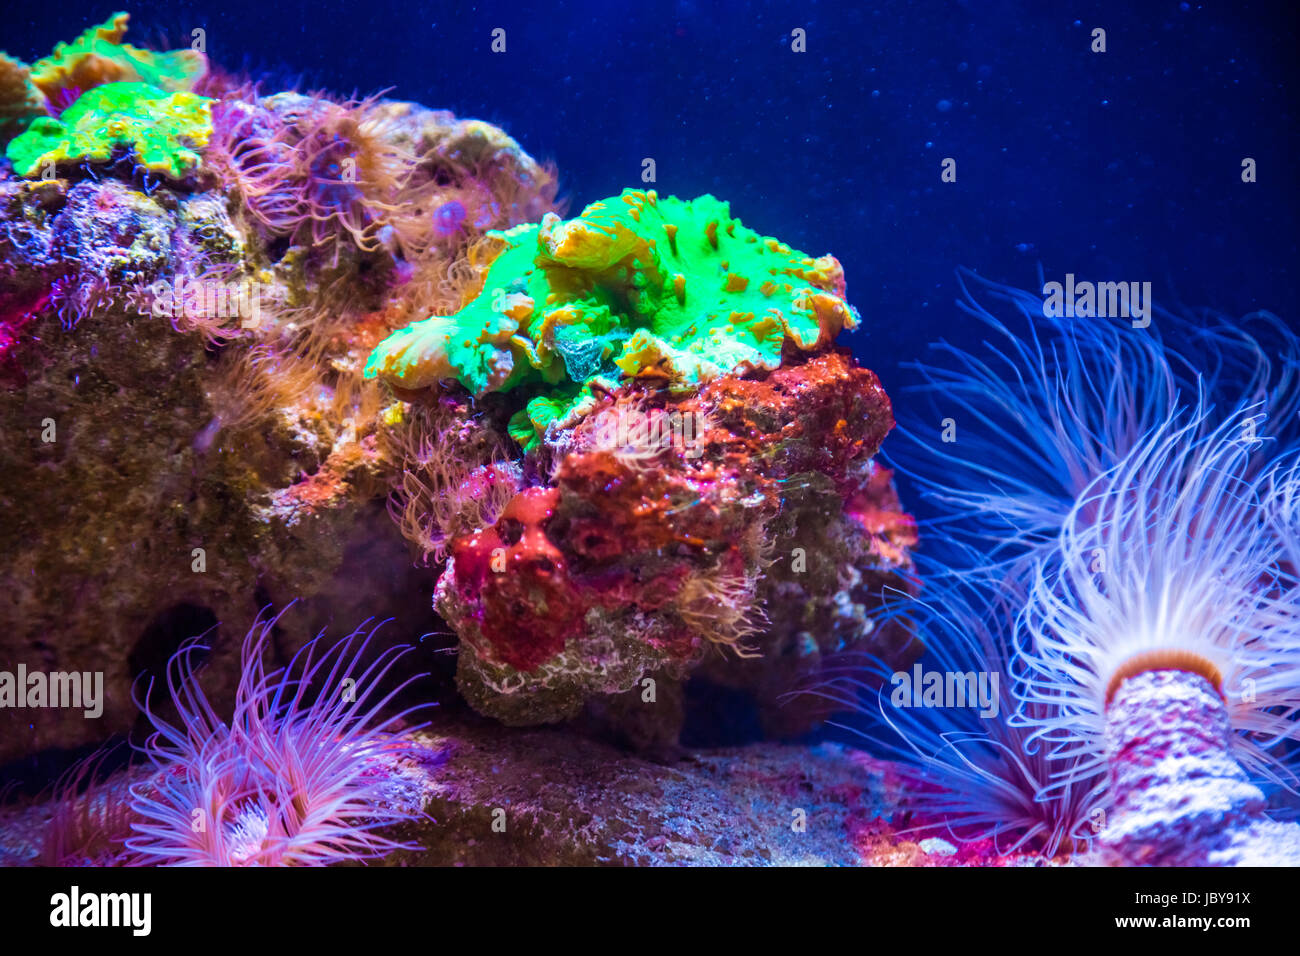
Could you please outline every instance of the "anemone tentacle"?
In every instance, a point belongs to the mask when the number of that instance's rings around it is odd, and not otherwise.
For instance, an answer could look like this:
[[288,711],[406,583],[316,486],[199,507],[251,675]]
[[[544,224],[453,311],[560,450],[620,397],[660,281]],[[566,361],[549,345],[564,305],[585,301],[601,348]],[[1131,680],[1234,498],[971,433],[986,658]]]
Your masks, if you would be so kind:
[[[995,283],[963,270],[957,274],[962,293],[959,308],[993,332],[980,355],[940,342],[933,347],[955,361],[952,369],[914,363],[926,382],[910,390],[932,397],[933,408],[959,428],[955,442],[935,443],[934,422],[902,421],[898,429],[907,444],[889,456],[946,513],[926,524],[977,546],[984,554],[983,564],[993,569],[1052,548],[1065,518],[1088,483],[1114,466],[1179,406],[1207,393],[1211,404],[1230,412],[1243,403],[1258,405],[1254,423],[1242,425],[1283,446],[1294,446],[1300,431],[1300,336],[1270,313],[1256,313],[1236,324],[1214,315],[1178,314],[1156,307],[1150,327],[1140,328],[1102,318],[1072,320],[1044,315],[1042,296]],[[1256,471],[1266,463],[1269,448],[1251,459]],[[1206,415],[1205,427],[1212,427],[1216,418]]]
[[977,709],[960,707],[899,707],[890,702],[893,668],[875,657],[844,654],[822,672],[817,685],[803,691],[826,699],[855,719],[831,721],[834,726],[867,740],[871,749],[894,760],[920,811],[929,818],[911,831],[943,829],[960,843],[991,839],[999,852],[1011,853],[1030,848],[1050,858],[1067,845],[1086,846],[1094,836],[1091,826],[1094,812],[1103,807],[1101,774],[1077,774],[1070,785],[1048,790],[1054,778],[1072,769],[1072,758],[1059,758],[1029,743],[1030,731],[1005,720],[1017,703],[1009,691],[1014,682],[1011,629],[1015,626],[1020,601],[1013,586],[998,590],[921,560],[930,595],[926,601],[897,591],[877,618],[909,618],[929,649],[919,662],[924,669],[945,674],[990,673],[998,674],[997,714],[983,719]]

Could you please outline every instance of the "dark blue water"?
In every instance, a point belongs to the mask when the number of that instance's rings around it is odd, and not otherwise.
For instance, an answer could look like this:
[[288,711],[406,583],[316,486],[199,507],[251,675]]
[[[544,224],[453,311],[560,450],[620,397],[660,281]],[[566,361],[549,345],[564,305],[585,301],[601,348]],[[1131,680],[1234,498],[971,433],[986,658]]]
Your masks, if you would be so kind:
[[[186,1],[134,5],[131,37],[185,43],[192,29],[202,27],[214,62],[268,75],[268,90],[295,83],[342,92],[377,91],[497,122],[535,155],[557,162],[571,209],[641,183],[642,160],[654,158],[660,193],[719,195],[749,225],[815,255],[832,251],[845,265],[851,298],[866,319],[853,347],[894,393],[910,376],[898,367],[940,335],[965,343],[972,331],[953,307],[955,266],[963,265],[1007,283],[1034,288],[1039,274],[1153,282],[1157,299],[1242,313],[1264,307],[1294,320],[1297,291],[1296,53],[1300,48],[1294,3],[1060,2],[1033,0],[752,3],[460,2]],[[8,17],[7,51],[30,61],[112,11],[105,4],[64,3],[24,7],[25,18]],[[1258,161],[1258,183],[1241,183],[1242,158]],[[1107,53],[1090,53],[1091,30],[1106,29]],[[957,183],[940,183],[940,162],[957,160]],[[791,52],[791,30],[806,30],[807,53]],[[506,53],[489,52],[495,28],[506,30]]]

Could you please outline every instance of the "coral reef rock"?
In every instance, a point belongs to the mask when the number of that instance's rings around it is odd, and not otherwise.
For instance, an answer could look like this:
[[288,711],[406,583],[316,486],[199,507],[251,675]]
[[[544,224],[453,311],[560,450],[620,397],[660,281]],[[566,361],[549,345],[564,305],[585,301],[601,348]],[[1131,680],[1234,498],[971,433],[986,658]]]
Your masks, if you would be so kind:
[[[711,195],[688,201],[627,189],[620,197],[591,204],[577,217],[489,233],[477,293],[458,312],[413,323],[382,341],[367,360],[366,376],[380,378],[411,403],[395,420],[396,445],[408,449],[403,525],[411,539],[446,563],[436,588],[435,606],[461,639],[458,679],[463,696],[480,712],[517,726],[575,719],[595,699],[627,695],[617,710],[646,742],[670,743],[678,734],[665,707],[658,728],[632,715],[636,693],[648,704],[693,672],[753,697],[768,732],[799,733],[817,719],[807,706],[781,707],[782,698],[834,653],[868,653],[905,665],[920,649],[903,627],[870,620],[885,587],[908,590],[915,530],[874,456],[893,423],[891,406],[876,376],[835,345],[836,335],[860,320],[845,298],[843,271],[833,256],[810,257],[746,228]],[[475,400],[460,407],[499,449],[508,435],[521,448],[512,489],[498,481],[470,506],[447,509],[446,502],[499,466],[492,455],[449,463],[431,450],[458,432],[446,396],[469,393]]]
[[[479,710],[513,724],[542,723],[576,716],[587,698],[642,689],[647,703],[654,703],[656,681],[679,679],[698,666],[715,682],[754,693],[771,728],[791,733],[803,729],[778,699],[829,654],[852,649],[901,660],[915,651],[910,635],[898,627],[873,628],[866,613],[880,603],[882,586],[907,587],[902,575],[914,533],[890,489],[890,476],[871,459],[892,422],[888,402],[875,376],[836,351],[750,377],[724,376],[688,398],[674,401],[645,388],[606,397],[566,434],[550,484],[525,489],[509,502],[493,526],[456,539],[436,592],[438,610],[462,639],[458,678],[463,694]],[[618,434],[639,428],[683,435],[682,422],[699,423],[691,439],[638,444]]]
[[[377,385],[361,380],[361,367],[370,348],[418,311],[456,306],[471,272],[467,253],[488,228],[507,228],[552,208],[554,177],[497,128],[411,104],[369,100],[358,103],[292,95],[258,98],[245,87],[205,90],[213,99],[213,136],[195,149],[200,163],[184,181],[153,181],[125,142],[107,156],[57,168],[60,177],[24,179],[0,169],[0,591],[0,670],[102,676],[101,709],[39,705],[30,695],[0,710],[0,765],[47,750],[90,746],[133,727],[138,701],[182,640],[200,636],[210,648],[201,678],[214,701],[230,701],[238,676],[238,642],[262,608],[302,600],[306,611],[287,616],[277,631],[277,654],[289,654],[330,622],[395,617],[388,639],[409,641],[444,629],[430,606],[431,583],[412,566],[410,548],[384,507],[396,469],[376,435],[385,404]],[[447,203],[470,214],[443,235],[432,216]],[[359,155],[357,182],[336,190],[337,164]],[[328,146],[306,169],[289,161],[307,154],[308,136]],[[82,96],[114,90],[101,84]],[[107,69],[106,85],[123,71]]]
[[556,176],[495,126],[407,103],[284,92],[266,96],[191,51],[151,52],[124,43],[127,17],[119,14],[34,65],[0,60],[8,168],[0,168],[0,521],[0,664],[44,676],[98,674],[103,696],[93,707],[45,706],[30,696],[0,711],[0,766],[54,748],[84,748],[133,728],[141,700],[183,642],[199,636],[207,647],[200,682],[218,708],[233,699],[242,636],[266,606],[303,605],[278,621],[271,654],[286,658],[327,624],[396,617],[384,639],[458,638],[457,686],[476,711],[515,726],[572,720],[647,750],[677,745],[690,679],[751,697],[765,732],[797,735],[821,717],[807,697],[785,706],[786,694],[840,652],[869,653],[905,666],[921,647],[902,624],[870,620],[885,588],[911,589],[914,528],[875,456],[894,419],[881,383],[834,340],[860,323],[834,256],[812,257],[746,227],[712,195],[686,201],[633,189],[564,220],[555,206]]

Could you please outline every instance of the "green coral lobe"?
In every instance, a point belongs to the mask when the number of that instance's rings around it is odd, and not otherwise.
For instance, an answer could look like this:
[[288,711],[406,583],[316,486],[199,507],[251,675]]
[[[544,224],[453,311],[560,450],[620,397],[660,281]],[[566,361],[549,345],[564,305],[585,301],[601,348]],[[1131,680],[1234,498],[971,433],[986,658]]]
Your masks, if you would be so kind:
[[620,197],[591,204],[575,219],[565,221],[550,213],[539,223],[492,234],[504,245],[486,273],[483,292],[461,312],[416,323],[382,341],[369,358],[365,374],[404,388],[419,388],[453,378],[477,396],[523,385],[545,386],[568,382],[572,387],[539,395],[516,419],[511,430],[524,434],[526,421],[535,429],[531,445],[551,421],[570,422],[592,398],[585,385],[599,377],[628,378],[651,374],[682,390],[745,368],[777,368],[786,342],[806,351],[826,347],[844,327],[855,327],[858,316],[845,300],[842,270],[833,256],[811,258],[772,238],[760,236],[731,217],[728,205],[708,195],[689,201],[626,189]]
[[5,151],[19,176],[36,176],[45,165],[75,162],[107,162],[120,144],[133,148],[138,164],[156,174],[179,180],[198,167],[201,158],[195,150],[207,144],[211,131],[210,99],[187,92],[170,93],[145,83],[111,83],[88,90],[58,118],[38,117],[25,132],[10,142]]

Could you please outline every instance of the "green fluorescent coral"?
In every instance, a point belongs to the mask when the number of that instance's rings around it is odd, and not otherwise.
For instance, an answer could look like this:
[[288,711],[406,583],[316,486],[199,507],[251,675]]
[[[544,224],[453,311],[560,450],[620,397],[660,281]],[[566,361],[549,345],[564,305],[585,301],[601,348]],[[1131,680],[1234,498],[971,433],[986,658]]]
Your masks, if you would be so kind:
[[32,84],[53,102],[57,102],[60,91],[89,89],[112,82],[142,82],[169,92],[191,91],[208,70],[206,55],[196,50],[186,49],[168,52],[159,52],[138,48],[123,42],[129,19],[128,13],[118,12],[103,24],[92,27],[71,43],[58,43],[52,55],[36,62],[30,68]]
[[549,214],[539,223],[492,233],[504,246],[487,271],[483,292],[461,312],[420,321],[387,337],[371,354],[364,374],[412,390],[453,378],[477,396],[526,384],[541,388],[511,432],[522,438],[532,429],[531,445],[553,419],[567,424],[592,399],[588,385],[596,380],[652,376],[684,389],[744,368],[777,368],[787,341],[803,351],[826,347],[844,327],[854,328],[858,316],[845,300],[842,269],[833,256],[809,257],[774,239],[761,236],[730,217],[728,204],[708,195],[689,201],[626,189],[620,197],[591,204],[572,221]]
[[45,165],[72,162],[108,162],[119,144],[132,147],[138,164],[156,174],[179,180],[197,167],[201,159],[195,150],[207,144],[211,131],[210,99],[187,92],[168,93],[156,87],[141,83],[110,83],[88,90],[58,118],[40,117],[33,121],[27,131],[10,142],[5,150],[19,176],[36,176]]

